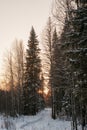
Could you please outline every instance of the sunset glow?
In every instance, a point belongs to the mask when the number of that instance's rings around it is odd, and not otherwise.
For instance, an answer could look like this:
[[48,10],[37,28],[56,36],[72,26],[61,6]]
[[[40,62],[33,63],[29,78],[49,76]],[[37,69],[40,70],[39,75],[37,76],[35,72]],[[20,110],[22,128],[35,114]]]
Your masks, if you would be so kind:
[[41,90],[38,91],[39,94],[43,94],[48,95],[49,91],[50,90],[46,87],[45,86],[43,91]]
[[50,90],[46,87],[44,87],[44,94],[46,94],[47,95],[49,91]]

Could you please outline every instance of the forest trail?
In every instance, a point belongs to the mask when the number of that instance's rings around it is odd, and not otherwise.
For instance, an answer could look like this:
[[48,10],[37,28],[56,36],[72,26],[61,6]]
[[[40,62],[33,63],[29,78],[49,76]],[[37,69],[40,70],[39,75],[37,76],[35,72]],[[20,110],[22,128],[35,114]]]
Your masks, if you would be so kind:
[[31,120],[29,119],[31,121],[26,120],[28,121],[24,124],[20,126],[20,130],[70,130],[71,129],[70,126],[70,122],[66,121],[61,121],[57,119],[58,120],[53,120],[51,117],[51,109],[49,108],[44,108],[46,109],[42,111],[38,114],[32,119]]
[[27,126],[38,122],[41,121],[45,120],[45,122],[47,118],[48,120],[47,116],[48,118],[48,114],[50,118],[51,116],[51,109],[49,108],[45,108],[45,110],[41,112],[38,118],[34,120],[32,120],[21,126],[20,128],[22,128],[22,129]]

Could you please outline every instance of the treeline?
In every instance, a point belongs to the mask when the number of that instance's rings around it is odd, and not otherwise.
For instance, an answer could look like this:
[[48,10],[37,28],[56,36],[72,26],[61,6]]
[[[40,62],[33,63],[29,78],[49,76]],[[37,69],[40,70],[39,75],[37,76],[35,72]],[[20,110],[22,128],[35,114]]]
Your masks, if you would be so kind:
[[[4,75],[4,79],[2,83],[2,86],[4,90],[0,90],[0,112],[2,112],[6,114],[7,115],[15,116],[20,115],[34,115],[39,111],[44,108],[44,104],[43,89],[43,77],[41,67],[40,51],[39,46],[39,42],[38,42],[36,34],[33,27],[32,28],[30,34],[26,51],[26,53],[25,53],[22,41],[15,40],[13,48],[8,52],[7,51],[5,58],[4,56],[5,70]],[[41,92],[43,93],[39,93],[39,89]]]

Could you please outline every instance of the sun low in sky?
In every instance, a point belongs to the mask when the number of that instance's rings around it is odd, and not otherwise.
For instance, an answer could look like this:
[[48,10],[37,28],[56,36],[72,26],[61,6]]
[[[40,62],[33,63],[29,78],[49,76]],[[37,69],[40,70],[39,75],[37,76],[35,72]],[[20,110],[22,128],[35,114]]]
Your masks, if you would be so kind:
[[0,70],[1,72],[1,67],[4,54],[6,49],[9,49],[11,45],[12,45],[15,38],[20,39],[18,40],[22,39],[25,45],[26,44],[27,44],[28,39],[31,27],[33,25],[37,34],[37,35],[41,35],[40,34],[46,23],[47,19],[49,15],[49,10],[51,5],[51,1],[53,0],[0,0]]

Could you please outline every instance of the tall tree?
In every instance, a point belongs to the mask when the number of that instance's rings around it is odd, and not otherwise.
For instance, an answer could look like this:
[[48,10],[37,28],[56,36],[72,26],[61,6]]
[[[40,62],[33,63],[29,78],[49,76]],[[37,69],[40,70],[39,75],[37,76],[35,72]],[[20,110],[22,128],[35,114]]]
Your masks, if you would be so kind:
[[40,75],[41,69],[41,62],[39,52],[40,54],[40,49],[39,49],[37,37],[33,27],[32,28],[30,34],[30,36],[28,42],[28,47],[26,53],[27,51],[26,57],[25,72],[25,76],[24,91],[23,89],[24,93],[24,114],[30,114],[34,115],[38,112],[39,106],[39,96],[38,91],[41,85]]
[[15,91],[16,99],[16,104],[17,102],[16,107],[17,107],[16,110],[17,113],[20,114],[23,112],[23,104],[22,99],[23,93],[23,89],[24,75],[24,51],[23,42],[21,41],[15,40],[14,45],[13,55],[14,59],[14,70],[15,78],[14,76],[15,80],[15,87],[16,85],[15,89],[16,93]]
[[[6,66],[5,72],[6,70],[5,75],[6,79],[8,83],[5,84],[8,84],[9,88],[8,88],[10,91],[10,98],[9,99],[10,105],[9,110],[10,108],[10,113],[8,113],[12,116],[15,116],[15,100],[14,87],[15,87],[14,82],[14,77],[13,64],[13,56],[11,51],[9,52],[8,53],[5,58]],[[7,86],[6,85],[6,87],[7,87]]]
[[53,100],[54,112],[54,118],[56,114],[57,116],[62,110],[62,104],[65,90],[67,83],[66,75],[65,70],[65,62],[64,58],[65,58],[62,51],[60,41],[60,39],[58,39],[58,36],[55,28],[53,35],[52,42],[53,47],[52,62],[52,68],[53,66],[52,71],[52,83],[53,89],[54,95],[53,93],[54,97],[53,95],[54,101]]
[[[56,54],[58,50],[56,52],[56,49],[57,49],[57,44],[58,44],[58,36],[57,35],[56,29],[54,30],[54,32],[53,32],[53,37],[52,37],[52,52],[51,52],[51,60],[52,62],[51,62],[50,76],[51,76],[51,79],[50,82],[51,82],[51,91],[52,91],[51,94],[52,94],[52,116],[54,120],[56,118],[56,91],[58,90],[56,89],[56,79],[58,78],[56,76],[58,76],[56,75],[56,68],[58,67],[56,66],[56,59],[58,58],[56,57],[57,55]],[[56,67],[56,68],[55,68]]]
[[[5,66],[5,73],[3,74],[4,76],[4,81],[3,81],[5,85],[6,89],[6,91],[9,91],[10,98],[8,98],[9,100],[9,104],[11,104],[7,106],[9,106],[8,109],[12,109],[10,111],[11,111],[11,115],[21,114],[23,110],[22,111],[23,105],[22,99],[23,89],[23,81],[24,77],[23,79],[24,67],[23,68],[24,64],[24,50],[22,41],[19,41],[15,40],[14,42],[14,46],[12,46],[11,51],[10,53],[9,50],[6,56],[7,57],[4,57],[6,63]],[[9,110],[7,110],[8,111],[9,113]]]
[[46,65],[46,69],[45,67],[46,72],[48,72],[48,75],[45,76],[49,78],[47,79],[48,81],[48,86],[50,86],[51,92],[51,99],[52,113],[52,118],[54,118],[53,102],[53,91],[52,87],[53,89],[52,84],[53,86],[52,81],[52,67],[53,69],[52,64],[52,54],[53,50],[52,46],[53,48],[52,43],[52,29],[53,31],[52,25],[52,21],[50,16],[48,19],[48,20],[45,30],[44,37],[43,42],[44,40],[45,53],[45,57],[46,57],[45,61]]

